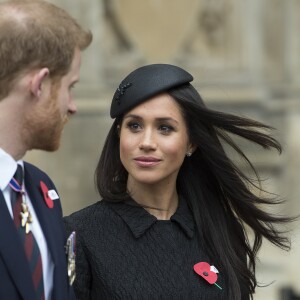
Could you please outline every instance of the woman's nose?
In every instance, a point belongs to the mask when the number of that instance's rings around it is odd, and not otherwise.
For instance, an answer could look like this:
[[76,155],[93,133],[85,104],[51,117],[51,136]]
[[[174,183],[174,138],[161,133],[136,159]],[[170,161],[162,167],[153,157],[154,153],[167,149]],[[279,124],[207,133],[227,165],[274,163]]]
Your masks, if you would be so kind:
[[150,150],[154,150],[158,147],[157,146],[155,139],[155,136],[152,130],[150,129],[146,129],[148,130],[145,130],[141,137],[141,142],[140,140],[139,148],[142,150],[148,151]]

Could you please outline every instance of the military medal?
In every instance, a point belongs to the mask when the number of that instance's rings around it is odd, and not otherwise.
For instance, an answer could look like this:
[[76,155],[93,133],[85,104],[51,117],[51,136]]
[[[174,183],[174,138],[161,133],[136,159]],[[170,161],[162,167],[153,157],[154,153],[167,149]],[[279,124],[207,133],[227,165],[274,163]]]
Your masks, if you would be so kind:
[[73,231],[67,240],[66,249],[67,258],[68,270],[69,284],[72,285],[74,281],[76,276],[75,267],[75,258],[76,256],[75,251],[76,237],[76,233],[74,232]]
[[10,186],[15,192],[20,193],[21,193],[22,197],[22,201],[21,206],[22,210],[20,213],[21,222],[21,226],[25,229],[26,234],[28,234],[31,230],[31,224],[33,221],[29,208],[26,202],[26,200],[25,191],[23,187],[19,185],[19,183],[13,178],[12,178],[9,184]]
[[22,207],[22,212],[20,213],[21,217],[21,226],[25,228],[26,235],[27,234],[29,233],[31,229],[32,217],[31,215],[27,204],[23,202],[21,205]]

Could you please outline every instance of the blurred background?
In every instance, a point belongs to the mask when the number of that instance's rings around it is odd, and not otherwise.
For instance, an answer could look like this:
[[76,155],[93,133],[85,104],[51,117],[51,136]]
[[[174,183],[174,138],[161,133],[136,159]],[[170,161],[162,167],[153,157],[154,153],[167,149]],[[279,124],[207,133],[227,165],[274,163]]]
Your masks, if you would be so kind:
[[[35,151],[28,153],[26,159],[44,169],[54,181],[59,191],[63,204],[64,214],[67,215],[99,200],[94,184],[94,172],[104,140],[112,121],[109,117],[109,108],[112,95],[122,79],[131,71],[141,65],[152,63],[171,63],[182,67],[194,75],[193,83],[205,100],[209,107],[257,119],[275,127],[274,136],[280,140],[284,148],[283,154],[270,153],[241,141],[240,142],[265,181],[266,188],[287,199],[286,204],[277,209],[281,213],[291,215],[300,214],[300,7],[299,0],[120,0],[52,0],[52,2],[64,8],[93,32],[94,38],[93,45],[83,54],[81,80],[74,91],[78,107],[78,113],[66,127],[60,150],[52,154]],[[257,289],[254,300],[283,300],[300,298],[287,298],[287,292],[282,292],[282,288],[292,288],[295,294],[300,295],[299,275],[300,263],[300,222],[295,222],[291,227],[292,252],[286,253],[265,242],[261,251],[257,270],[258,280],[263,287]]]

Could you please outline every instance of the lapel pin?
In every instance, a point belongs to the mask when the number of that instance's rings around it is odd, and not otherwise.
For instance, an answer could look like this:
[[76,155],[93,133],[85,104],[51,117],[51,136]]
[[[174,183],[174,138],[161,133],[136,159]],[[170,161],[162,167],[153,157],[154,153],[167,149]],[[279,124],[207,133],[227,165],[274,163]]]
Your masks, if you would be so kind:
[[218,278],[218,276],[217,274],[219,273],[215,266],[211,266],[205,262],[200,262],[194,265],[194,271],[200,276],[205,279],[208,283],[216,285],[218,288],[222,290],[222,289],[216,282]]
[[48,207],[49,208],[53,208],[54,206],[54,205],[53,201],[49,195],[49,191],[47,186],[46,185],[43,181],[40,181],[40,186],[43,194],[44,200],[46,204]]

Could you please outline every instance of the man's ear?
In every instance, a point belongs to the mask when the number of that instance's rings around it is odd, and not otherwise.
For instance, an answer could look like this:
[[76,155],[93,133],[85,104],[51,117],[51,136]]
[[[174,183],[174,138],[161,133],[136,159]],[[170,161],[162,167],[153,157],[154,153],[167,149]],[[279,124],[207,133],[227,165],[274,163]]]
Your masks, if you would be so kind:
[[49,69],[47,68],[42,68],[35,72],[30,83],[30,91],[32,94],[33,95],[38,98],[41,96],[42,89],[42,85],[44,81],[48,78],[49,73]]

